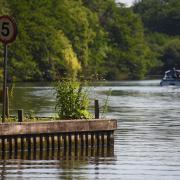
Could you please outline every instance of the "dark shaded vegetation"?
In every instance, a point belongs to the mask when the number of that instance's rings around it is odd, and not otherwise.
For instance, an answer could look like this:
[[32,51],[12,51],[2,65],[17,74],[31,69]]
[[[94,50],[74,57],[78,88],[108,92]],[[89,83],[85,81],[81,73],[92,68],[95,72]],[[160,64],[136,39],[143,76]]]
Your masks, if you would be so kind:
[[139,14],[141,18],[144,25],[146,41],[153,52],[154,52],[156,59],[158,59],[160,63],[158,67],[153,70],[154,73],[161,73],[161,72],[170,68],[176,67],[176,68],[180,69],[180,13],[180,1],[178,0],[139,0],[134,3],[134,4],[132,8],[135,13]]

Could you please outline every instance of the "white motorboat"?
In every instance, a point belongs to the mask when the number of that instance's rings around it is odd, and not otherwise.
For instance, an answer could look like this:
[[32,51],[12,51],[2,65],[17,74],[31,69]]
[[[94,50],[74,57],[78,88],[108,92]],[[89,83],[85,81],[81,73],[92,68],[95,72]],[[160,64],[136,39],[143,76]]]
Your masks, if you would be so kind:
[[160,83],[161,86],[180,86],[180,70],[177,70],[174,68],[171,70],[166,71],[164,76]]

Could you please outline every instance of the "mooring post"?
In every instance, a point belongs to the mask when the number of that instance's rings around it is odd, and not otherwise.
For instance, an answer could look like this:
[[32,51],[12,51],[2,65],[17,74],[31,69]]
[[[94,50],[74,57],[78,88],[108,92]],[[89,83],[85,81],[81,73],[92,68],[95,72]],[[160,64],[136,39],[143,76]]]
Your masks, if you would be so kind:
[[23,122],[23,109],[19,109],[18,112],[18,122]]
[[99,101],[97,100],[95,100],[95,119],[99,119]]

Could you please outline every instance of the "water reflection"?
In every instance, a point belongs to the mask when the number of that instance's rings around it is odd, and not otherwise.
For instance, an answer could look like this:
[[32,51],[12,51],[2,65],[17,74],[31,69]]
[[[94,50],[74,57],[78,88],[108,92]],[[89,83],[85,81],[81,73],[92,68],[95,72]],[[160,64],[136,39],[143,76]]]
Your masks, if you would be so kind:
[[[101,157],[104,163],[115,160],[113,148],[103,147],[105,148],[89,148],[79,149],[77,155],[73,151],[70,156],[70,154],[63,151],[59,151],[58,149],[52,149],[41,151],[25,151],[11,152],[11,156],[7,151],[3,156],[4,159],[0,160],[1,167],[0,168],[1,179],[14,178],[20,179],[29,178],[52,178],[50,177],[57,178],[74,179],[74,178],[82,175],[80,171],[74,174],[74,170],[83,169],[92,161],[96,161],[96,163],[101,162]],[[84,179],[87,176],[83,176]]]
[[29,150],[24,151],[20,150],[12,152],[12,151],[1,152],[0,160],[20,159],[25,160],[62,160],[81,159],[88,159],[92,157],[99,157],[97,158],[104,157],[114,157],[114,148],[112,147],[96,147],[92,148],[82,148],[77,150],[79,151],[75,152],[74,150],[66,149],[57,150],[59,149],[47,149],[42,151],[38,150],[34,151],[27,151]]

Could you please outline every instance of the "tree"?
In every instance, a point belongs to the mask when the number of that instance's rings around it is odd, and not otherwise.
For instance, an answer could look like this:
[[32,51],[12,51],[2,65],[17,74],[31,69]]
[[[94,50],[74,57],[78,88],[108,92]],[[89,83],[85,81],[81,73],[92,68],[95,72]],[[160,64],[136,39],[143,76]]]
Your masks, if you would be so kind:
[[165,33],[169,35],[175,35],[180,34],[180,1],[178,0],[140,0],[136,2],[133,7],[134,12],[140,14],[140,15],[145,26],[147,28],[151,31],[157,31],[155,32]]
[[172,40],[165,45],[164,48],[162,55],[162,60],[164,64],[163,69],[166,70],[170,68],[176,67],[176,68],[180,69],[180,39],[174,39]]
[[90,1],[84,0],[33,0],[29,1],[15,0],[0,0],[6,3],[9,10],[9,14],[13,16],[16,20],[18,25],[18,36],[16,42],[13,43],[9,51],[9,72],[11,76],[15,76],[17,80],[30,81],[40,81],[47,80],[51,81],[63,76],[73,78],[83,76],[87,78],[96,77],[98,78],[102,76],[108,79],[128,79],[126,78],[137,79],[142,78],[152,66],[152,53],[145,41],[143,25],[139,16],[133,13],[132,9],[127,8],[121,4],[116,4],[114,0],[94,0]]

